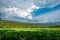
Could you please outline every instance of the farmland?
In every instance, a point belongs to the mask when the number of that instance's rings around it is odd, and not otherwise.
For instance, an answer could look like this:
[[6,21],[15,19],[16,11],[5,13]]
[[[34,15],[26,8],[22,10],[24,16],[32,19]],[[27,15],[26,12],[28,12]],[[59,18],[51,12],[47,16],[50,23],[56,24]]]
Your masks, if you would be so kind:
[[60,40],[60,28],[0,28],[0,40]]
[[24,23],[11,21],[0,21],[0,40],[60,40],[60,24],[56,24],[48,25],[50,24],[47,25],[43,24],[45,25],[41,24],[34,24]]
[[10,30],[21,31],[39,31],[43,30],[54,31],[59,31],[60,29],[60,28],[0,28],[0,30]]

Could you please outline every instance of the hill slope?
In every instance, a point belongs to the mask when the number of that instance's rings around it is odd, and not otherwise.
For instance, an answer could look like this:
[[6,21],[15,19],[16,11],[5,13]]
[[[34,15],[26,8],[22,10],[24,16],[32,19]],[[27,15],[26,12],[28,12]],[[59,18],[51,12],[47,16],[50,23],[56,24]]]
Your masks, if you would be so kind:
[[38,24],[28,23],[24,23],[13,21],[1,20],[0,23],[0,28],[48,28],[49,27],[54,28],[57,27],[55,28],[60,27],[60,24]]

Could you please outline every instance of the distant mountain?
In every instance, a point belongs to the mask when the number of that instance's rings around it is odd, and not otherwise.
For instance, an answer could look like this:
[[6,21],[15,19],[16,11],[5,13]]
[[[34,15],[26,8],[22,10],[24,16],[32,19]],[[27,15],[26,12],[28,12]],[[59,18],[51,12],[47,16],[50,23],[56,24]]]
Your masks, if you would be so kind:
[[[21,23],[23,22],[12,21],[4,20],[0,20],[0,28],[56,28],[60,27],[60,24],[56,24],[52,23],[53,24],[49,23],[29,23],[25,22]],[[56,23],[57,23],[57,22],[56,21]]]

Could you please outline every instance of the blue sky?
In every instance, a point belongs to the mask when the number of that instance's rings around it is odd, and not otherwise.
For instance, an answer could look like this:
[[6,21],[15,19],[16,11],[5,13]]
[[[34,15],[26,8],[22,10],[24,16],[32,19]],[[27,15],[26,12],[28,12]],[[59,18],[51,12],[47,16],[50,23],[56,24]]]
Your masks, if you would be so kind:
[[0,12],[2,15],[1,16],[2,20],[10,20],[22,22],[28,22],[37,23],[41,23],[54,22],[60,22],[60,0],[0,0]]

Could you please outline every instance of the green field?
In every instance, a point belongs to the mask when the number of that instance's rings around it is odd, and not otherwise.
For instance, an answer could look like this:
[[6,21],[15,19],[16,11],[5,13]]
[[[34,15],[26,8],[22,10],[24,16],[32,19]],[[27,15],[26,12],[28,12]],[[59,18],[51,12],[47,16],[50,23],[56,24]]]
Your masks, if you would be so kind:
[[40,31],[44,30],[53,31],[59,31],[60,29],[60,28],[0,28],[0,30],[10,30],[21,31]]
[[0,40],[60,40],[60,28],[0,28]]
[[60,24],[34,24],[28,23],[24,23],[13,21],[7,21],[3,20],[3,22],[1,19],[0,24],[0,40],[60,40]]

